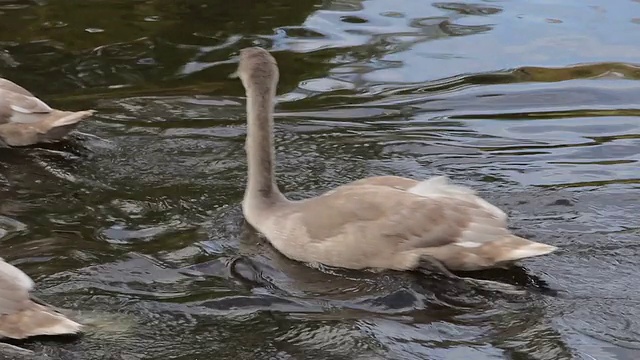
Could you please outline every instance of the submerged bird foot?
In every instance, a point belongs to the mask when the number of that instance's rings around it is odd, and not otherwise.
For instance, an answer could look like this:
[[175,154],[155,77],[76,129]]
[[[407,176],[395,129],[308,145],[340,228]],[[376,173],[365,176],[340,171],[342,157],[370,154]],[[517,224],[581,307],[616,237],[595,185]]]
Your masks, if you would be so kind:
[[[237,279],[244,283],[250,284],[252,286],[260,287],[265,285],[259,281],[260,279],[259,275],[260,272],[251,261],[242,261],[244,260],[248,260],[243,257],[244,256],[236,255],[227,260],[227,266],[229,270],[232,277]],[[240,265],[244,262],[245,268],[243,269]]]
[[499,282],[495,281],[489,280],[476,279],[467,277],[457,277],[462,280],[468,284],[474,285],[483,290],[493,291],[511,295],[522,295],[527,294],[525,290],[521,289],[514,285]]
[[451,271],[444,266],[442,262],[432,257],[426,256],[422,258],[419,266],[420,270],[442,275],[449,279],[463,282],[467,285],[486,291],[492,291],[499,292],[511,295],[522,295],[526,293],[526,291],[514,285],[488,280],[477,279],[466,277],[461,277],[452,273]]
[[27,349],[21,348],[17,346],[2,342],[0,342],[0,359],[5,357],[1,357],[3,354],[15,356],[16,355],[34,355],[33,351]]

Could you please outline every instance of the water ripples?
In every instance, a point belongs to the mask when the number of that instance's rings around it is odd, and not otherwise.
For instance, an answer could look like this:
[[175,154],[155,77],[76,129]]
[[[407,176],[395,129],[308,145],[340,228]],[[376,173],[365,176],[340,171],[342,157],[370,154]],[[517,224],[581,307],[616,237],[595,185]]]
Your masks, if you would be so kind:
[[[630,359],[640,346],[640,318],[635,316],[640,227],[637,219],[640,151],[638,48],[634,36],[640,7],[631,1],[605,5],[594,2],[448,2],[335,0],[330,2],[273,0],[260,6],[247,2],[212,6],[208,1],[138,2],[101,1],[70,7],[61,2],[3,1],[0,5],[0,71],[56,106],[74,109],[93,107],[100,112],[66,143],[0,151],[0,254],[34,276],[43,299],[72,310],[90,324],[90,334],[70,344],[34,342],[24,345],[55,359],[175,357],[191,359],[207,357],[338,359],[406,359],[470,357],[485,359]],[[352,272],[293,263],[267,245],[243,220],[239,206],[244,188],[244,93],[238,81],[227,78],[236,66],[238,49],[257,44],[272,50],[282,68],[276,119],[280,187],[292,198],[314,195],[345,182],[372,175],[391,174],[421,178],[443,174],[472,187],[509,213],[515,233],[561,247],[558,253],[507,271],[482,272],[478,276],[525,285],[532,291],[523,298],[471,292],[417,274]]]

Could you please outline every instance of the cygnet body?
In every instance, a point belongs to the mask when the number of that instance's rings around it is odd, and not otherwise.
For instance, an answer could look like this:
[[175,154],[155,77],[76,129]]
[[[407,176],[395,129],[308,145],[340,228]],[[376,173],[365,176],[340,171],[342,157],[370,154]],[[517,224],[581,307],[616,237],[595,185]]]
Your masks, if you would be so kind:
[[89,110],[73,112],[53,109],[22,87],[4,78],[0,78],[0,143],[17,147],[58,141],[63,138],[77,126],[79,122],[93,114],[94,110]]
[[507,228],[507,216],[503,211],[479,197],[472,189],[449,183],[445,177],[436,177],[421,181],[395,176],[372,177],[345,184],[315,197],[297,201],[288,200],[280,191],[276,183],[273,132],[273,114],[279,71],[275,59],[265,50],[258,48],[242,49],[237,74],[245,88],[247,99],[247,132],[246,147],[248,166],[248,180],[242,206],[245,219],[279,251],[291,259],[303,262],[352,269],[384,269],[403,270],[436,269],[454,276],[448,270],[477,270],[506,266],[520,259],[547,254],[557,250],[555,246],[534,242],[512,234]]
[[0,258],[0,338],[25,339],[32,336],[73,334],[81,331],[82,326],[63,315],[48,305],[35,301],[31,298],[30,293],[34,286],[32,279],[19,269]]

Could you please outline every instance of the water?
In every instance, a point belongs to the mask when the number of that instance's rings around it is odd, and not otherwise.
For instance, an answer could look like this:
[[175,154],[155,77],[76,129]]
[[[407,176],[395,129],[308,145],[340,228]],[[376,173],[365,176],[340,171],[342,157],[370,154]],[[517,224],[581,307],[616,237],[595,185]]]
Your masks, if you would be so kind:
[[[1,0],[0,9],[0,75],[20,83],[56,107],[71,109],[95,108],[100,112],[62,144],[0,151],[0,254],[28,272],[38,284],[38,295],[89,323],[89,332],[80,340],[36,340],[21,345],[51,359],[478,359],[636,359],[640,349],[640,257],[638,212],[640,208],[640,90],[639,1],[616,0],[438,2],[413,0],[331,0],[214,1],[27,1]],[[272,50],[281,67],[276,130],[280,187],[294,199],[317,194],[339,184],[366,176],[388,174],[421,178],[442,174],[479,190],[485,197],[508,212],[515,233],[561,247],[558,253],[524,262],[522,267],[476,275],[516,283],[530,283],[531,293],[522,297],[464,292],[414,274],[374,274],[310,268],[281,257],[244,224],[240,208],[245,179],[243,90],[239,81],[226,78],[234,69],[238,49],[255,44]],[[237,255],[240,259],[233,273],[228,263]]]

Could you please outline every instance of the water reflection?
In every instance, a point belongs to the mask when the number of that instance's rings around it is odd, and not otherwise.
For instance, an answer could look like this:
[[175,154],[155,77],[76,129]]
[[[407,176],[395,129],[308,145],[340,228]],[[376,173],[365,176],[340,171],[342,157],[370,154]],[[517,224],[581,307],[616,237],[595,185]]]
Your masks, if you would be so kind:
[[[640,226],[637,222],[640,154],[638,49],[635,33],[640,6],[634,1],[504,2],[338,1],[274,1],[211,4],[207,1],[94,1],[83,5],[64,0],[33,2],[11,0],[0,3],[0,72],[59,108],[96,108],[100,112],[66,143],[22,149],[0,149],[0,255],[20,266],[36,280],[42,298],[72,310],[90,324],[90,332],[77,342],[65,343],[37,340],[22,345],[50,358],[79,359],[205,358],[350,359],[442,359],[467,356],[482,359],[631,359],[640,346],[637,286]],[[468,292],[417,274],[354,272],[312,268],[292,262],[277,253],[244,224],[239,206],[244,188],[244,96],[240,82],[226,78],[234,69],[238,49],[255,44],[272,49],[282,69],[276,129],[280,180],[284,191],[293,198],[316,194],[342,183],[370,175],[393,174],[418,178],[444,174],[479,191],[507,211],[518,234],[562,247],[558,254],[525,262],[524,267],[478,275],[526,285],[533,290],[523,298]]]

